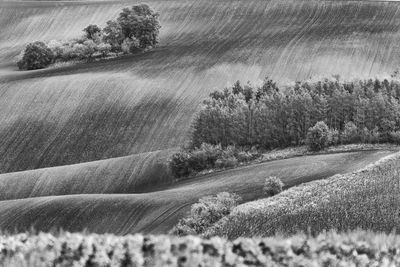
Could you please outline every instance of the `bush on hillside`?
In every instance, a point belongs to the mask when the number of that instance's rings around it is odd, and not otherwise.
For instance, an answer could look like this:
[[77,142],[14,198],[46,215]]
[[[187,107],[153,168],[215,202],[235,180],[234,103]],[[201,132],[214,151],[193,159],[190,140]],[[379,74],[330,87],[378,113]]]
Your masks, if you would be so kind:
[[318,151],[322,150],[328,146],[329,142],[330,132],[328,127],[325,122],[321,121],[319,122],[318,122],[312,127],[308,130],[306,142],[310,150],[314,151]]
[[284,184],[280,179],[275,176],[270,176],[265,179],[263,190],[266,196],[269,197],[273,196],[282,192],[284,185]]
[[189,216],[180,220],[176,226],[172,229],[171,233],[177,235],[190,235],[201,234],[207,229],[221,219],[226,216],[231,212],[234,207],[236,207],[241,200],[241,197],[237,194],[225,192],[221,192],[214,196],[207,196],[200,199],[198,203],[193,204]]
[[217,145],[211,145],[203,142],[200,147],[195,149],[183,150],[174,154],[170,159],[169,164],[171,170],[175,177],[179,178],[187,176],[204,170],[229,168],[237,166],[239,163],[252,161],[260,157],[262,155],[254,148],[247,151],[231,146],[224,148],[219,144]]
[[23,58],[18,61],[17,66],[18,64],[19,69],[24,70],[22,69],[31,70],[40,69],[48,67],[54,60],[54,55],[52,51],[45,43],[38,41],[27,44],[22,57]]

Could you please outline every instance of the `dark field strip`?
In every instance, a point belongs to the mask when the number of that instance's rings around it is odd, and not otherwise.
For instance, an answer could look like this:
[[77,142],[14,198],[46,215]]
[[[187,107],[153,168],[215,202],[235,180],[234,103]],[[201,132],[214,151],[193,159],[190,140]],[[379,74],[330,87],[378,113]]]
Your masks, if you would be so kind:
[[[37,197],[31,198],[0,201],[0,229],[11,231],[29,229],[33,227],[38,230],[46,231],[61,227],[65,230],[72,231],[81,231],[85,229],[90,232],[123,234],[136,232],[153,233],[167,233],[171,228],[190,209],[190,205],[195,202],[201,197],[223,191],[235,192],[241,195],[246,202],[263,197],[262,188],[265,177],[275,175],[282,179],[288,187],[313,180],[326,178],[339,173],[347,173],[363,167],[393,152],[387,151],[365,151],[361,152],[342,153],[301,157],[264,163],[211,174],[176,183],[170,186],[153,188],[153,192],[138,194],[86,194],[40,197],[40,191],[35,191]],[[87,178],[85,182],[75,181],[75,188],[83,187],[79,190],[93,190],[86,187]],[[13,191],[12,184],[6,191]],[[119,181],[110,180],[111,184]],[[121,188],[127,183],[123,181]],[[21,194],[20,198],[27,197]]]

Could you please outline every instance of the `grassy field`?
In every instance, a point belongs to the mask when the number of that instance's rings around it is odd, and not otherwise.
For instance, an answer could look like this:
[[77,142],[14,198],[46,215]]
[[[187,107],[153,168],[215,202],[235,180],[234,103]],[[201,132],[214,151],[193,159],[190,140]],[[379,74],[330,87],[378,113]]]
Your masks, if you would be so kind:
[[21,234],[13,236],[1,235],[3,255],[0,259],[0,266],[28,266],[32,267],[53,266],[167,266],[175,267],[194,266],[325,266],[397,266],[400,262],[398,250],[400,243],[400,236],[391,234],[390,235],[359,231],[339,234],[334,232],[322,234],[315,238],[303,235],[296,235],[289,238],[284,238],[280,236],[262,239],[258,238],[249,239],[243,238],[233,241],[217,238],[207,240],[196,237],[145,236],[139,235],[117,236],[112,235],[80,234],[61,233],[56,235],[46,234]]
[[[189,211],[191,205],[204,196],[224,191],[239,193],[245,202],[264,197],[262,190],[265,177],[276,175],[284,181],[287,186],[291,186],[316,179],[323,179],[339,173],[345,173],[359,169],[393,152],[389,151],[362,151],[364,152],[341,153],[325,155],[309,156],[280,160],[238,168],[197,177],[190,180],[178,182],[168,186],[152,186],[150,192],[135,194],[120,194],[128,183],[120,178],[121,184],[116,184],[118,180],[114,180],[113,176],[104,179],[104,184],[115,184],[105,189],[108,194],[102,194],[104,189],[95,183],[99,177],[95,175],[88,177],[83,181],[75,179],[72,183],[64,180],[57,184],[57,177],[53,178],[53,183],[40,188],[41,182],[32,188],[28,178],[22,176],[22,180],[17,184],[12,180],[8,180],[9,187],[3,187],[4,192],[20,192],[20,196],[15,193],[10,193],[2,199],[10,198],[0,202],[0,229],[11,231],[29,229],[33,227],[38,230],[46,231],[60,227],[69,231],[81,231],[85,229],[91,232],[103,233],[107,232],[121,234],[138,232],[151,233],[167,233],[177,221]],[[20,189],[24,179],[27,180],[25,189]]]
[[277,233],[286,234],[293,234],[299,231],[309,232],[313,234],[317,234],[323,231],[332,229],[343,231],[361,228],[376,231],[382,231],[386,232],[399,231],[399,173],[400,169],[399,160],[400,154],[396,153],[382,159],[376,163],[353,173],[337,175],[325,180],[315,181],[292,188],[273,197],[243,204],[239,206],[223,221],[209,231],[210,235],[226,236],[233,239],[242,236],[271,236]]

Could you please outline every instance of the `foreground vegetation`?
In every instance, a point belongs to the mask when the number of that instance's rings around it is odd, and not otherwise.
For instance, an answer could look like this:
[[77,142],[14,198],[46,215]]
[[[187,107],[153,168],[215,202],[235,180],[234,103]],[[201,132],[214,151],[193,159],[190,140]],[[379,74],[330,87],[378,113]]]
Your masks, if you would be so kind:
[[280,237],[266,238],[240,239],[233,241],[229,241],[219,238],[208,240],[190,236],[182,238],[163,236],[149,236],[135,235],[121,236],[89,234],[75,234],[65,233],[54,235],[41,233],[37,235],[29,234],[8,235],[0,237],[0,266],[7,266],[123,266],[242,266],[246,265],[255,266],[398,266],[400,262],[400,254],[398,249],[400,245],[400,237],[392,234],[388,235],[361,231],[340,234],[332,232],[322,234],[314,238],[300,234],[287,238]]
[[273,197],[243,204],[234,209],[228,216],[209,229],[206,235],[226,236],[232,238],[243,236],[271,236],[277,233],[293,234],[299,231],[309,231],[313,234],[317,234],[327,230],[333,229],[344,231],[360,228],[369,230],[390,232],[394,230],[399,232],[400,219],[399,215],[400,205],[400,185],[399,181],[400,165],[400,154],[397,153],[386,157],[375,163],[361,170],[349,174],[337,175],[325,180],[319,180],[291,188]]
[[155,12],[146,4],[134,5],[131,9],[124,8],[117,19],[107,21],[106,26],[102,29],[98,26],[92,24],[83,29],[85,35],[79,38],[67,41],[59,41],[53,40],[47,43],[38,41],[28,44],[25,49],[21,54],[21,58],[17,63],[19,69],[35,70],[48,67],[52,63],[83,60],[90,61],[99,58],[113,57],[117,56],[121,53],[128,54],[150,49],[156,46],[159,42],[159,30],[161,27],[158,19],[159,14]]

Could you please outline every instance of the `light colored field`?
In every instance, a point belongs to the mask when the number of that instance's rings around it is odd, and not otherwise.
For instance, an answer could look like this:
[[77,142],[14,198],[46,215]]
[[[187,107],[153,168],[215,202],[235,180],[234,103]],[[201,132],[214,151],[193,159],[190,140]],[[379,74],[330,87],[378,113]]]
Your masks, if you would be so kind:
[[2,1],[0,5],[0,24],[2,28],[0,35],[0,95],[0,153],[3,157],[0,162],[0,171],[6,172],[77,163],[127,155],[180,146],[186,139],[190,124],[203,99],[214,89],[223,87],[239,79],[255,81],[267,75],[283,83],[305,78],[338,74],[344,77],[369,77],[392,72],[399,63],[399,4],[386,2],[342,1],[283,1],[271,0],[221,1],[201,0],[197,1],[171,0],[164,1],[150,0],[149,4],[161,13],[161,46],[153,52],[109,61],[50,70],[29,72],[18,72],[10,60],[28,41],[70,38],[78,35],[83,27],[90,23],[104,25],[105,21],[116,16],[121,8],[132,4],[131,2],[107,1],[72,2]]
[[[365,151],[363,152],[342,153],[301,157],[264,163],[211,174],[176,183],[166,187],[154,187],[152,192],[137,194],[93,194],[39,197],[54,192],[60,192],[60,186],[65,186],[65,193],[72,194],[76,192],[88,191],[94,193],[94,188],[100,188],[94,184],[98,176],[93,176],[93,180],[88,178],[83,181],[75,180],[75,184],[63,183],[50,185],[54,190],[46,193],[47,185],[41,190],[34,190],[31,194],[35,198],[26,198],[27,189],[21,192],[20,199],[0,201],[0,229],[12,231],[16,229],[21,230],[29,229],[33,226],[37,230],[48,230],[59,227],[71,231],[81,231],[85,229],[91,232],[103,233],[108,232],[122,234],[135,232],[156,233],[167,233],[177,221],[189,211],[190,205],[202,197],[224,191],[235,192],[241,195],[245,202],[263,197],[262,188],[265,177],[272,175],[278,176],[289,186],[317,179],[322,179],[338,173],[344,173],[358,169],[380,158],[394,152],[386,151]],[[9,186],[5,191],[18,190],[11,181]],[[118,188],[117,185],[109,188],[109,190]],[[111,179],[107,183],[118,182]],[[90,182],[94,183],[87,187]],[[75,192],[66,191],[71,189]]]
[[400,200],[400,185],[399,181],[400,165],[400,153],[395,153],[382,159],[374,164],[352,173],[334,176],[328,179],[316,181],[291,188],[273,197],[246,203],[235,208],[225,221],[220,221],[218,225],[209,231],[208,235],[226,236],[232,239],[244,236],[272,236],[278,233],[286,235],[290,235],[301,231],[316,234],[329,230],[347,231],[357,229],[365,229],[380,232],[400,232],[399,206]]

